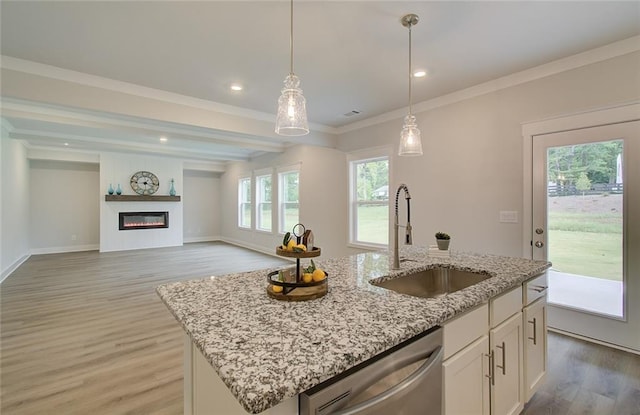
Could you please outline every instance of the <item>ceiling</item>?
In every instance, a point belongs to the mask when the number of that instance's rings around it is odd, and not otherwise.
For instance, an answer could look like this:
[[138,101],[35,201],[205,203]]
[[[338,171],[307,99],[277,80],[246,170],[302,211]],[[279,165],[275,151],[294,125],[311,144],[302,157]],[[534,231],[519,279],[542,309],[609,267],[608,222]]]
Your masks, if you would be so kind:
[[[413,29],[413,67],[427,70],[427,77],[413,79],[413,103],[425,101],[640,34],[640,1],[506,1],[439,1],[406,2],[398,1],[295,1],[294,72],[300,77],[312,130],[335,133],[349,125],[408,106],[408,31],[399,22],[406,13],[417,13],[421,20]],[[265,119],[275,118],[276,104],[289,64],[289,1],[124,1],[1,1],[1,52],[4,57],[25,60],[230,106]],[[185,125],[144,126],[143,118],[136,127],[127,124],[127,144],[145,146],[145,140],[157,140],[158,131],[176,129],[185,136],[173,143],[176,149],[201,155],[200,159],[221,161],[243,159],[264,151],[280,151],[286,143],[270,134],[243,135],[244,142],[231,134],[224,141],[215,130]],[[44,139],[48,130],[53,137],[77,137],[74,146],[93,148],[122,148],[122,122],[105,120],[106,114],[91,113],[102,123],[73,123],[28,116],[15,111],[3,115],[26,141]],[[241,83],[245,89],[239,93],[230,90],[231,83]]]

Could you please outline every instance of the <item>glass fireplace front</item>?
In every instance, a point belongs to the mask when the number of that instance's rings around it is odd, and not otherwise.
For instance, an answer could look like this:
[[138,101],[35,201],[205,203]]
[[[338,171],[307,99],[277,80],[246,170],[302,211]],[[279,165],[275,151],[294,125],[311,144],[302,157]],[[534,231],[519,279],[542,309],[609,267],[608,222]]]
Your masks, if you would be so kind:
[[169,228],[169,212],[119,212],[119,230],[127,230],[148,229],[165,228]]

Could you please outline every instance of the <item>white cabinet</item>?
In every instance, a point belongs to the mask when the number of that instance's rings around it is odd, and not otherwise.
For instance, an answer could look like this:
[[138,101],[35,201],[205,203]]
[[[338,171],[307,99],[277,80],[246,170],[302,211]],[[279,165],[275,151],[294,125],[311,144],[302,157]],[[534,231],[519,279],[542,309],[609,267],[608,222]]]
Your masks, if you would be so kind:
[[443,399],[443,413],[447,414],[464,415],[478,414],[485,415],[490,415],[489,364],[487,351],[489,347],[489,336],[484,335],[450,358],[443,363],[444,394]]
[[524,406],[522,387],[523,372],[522,313],[519,311],[495,328],[491,329],[489,337],[492,363],[491,368],[491,401],[492,415],[516,415],[520,413]]
[[474,309],[444,324],[443,401],[443,415],[504,415],[519,414],[545,378],[547,361],[546,274],[538,276]]
[[542,297],[523,309],[524,318],[524,378],[525,402],[530,399],[545,380],[547,371],[547,306],[546,297]]

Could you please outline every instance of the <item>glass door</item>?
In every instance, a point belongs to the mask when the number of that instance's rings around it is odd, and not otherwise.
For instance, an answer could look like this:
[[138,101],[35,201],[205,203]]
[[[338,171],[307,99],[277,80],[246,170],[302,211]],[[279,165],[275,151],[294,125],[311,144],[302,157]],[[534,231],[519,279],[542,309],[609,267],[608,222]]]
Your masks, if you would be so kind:
[[533,140],[533,235],[532,246],[534,259],[546,259],[554,263],[549,273],[549,327],[640,351],[640,122],[635,121],[536,136]]

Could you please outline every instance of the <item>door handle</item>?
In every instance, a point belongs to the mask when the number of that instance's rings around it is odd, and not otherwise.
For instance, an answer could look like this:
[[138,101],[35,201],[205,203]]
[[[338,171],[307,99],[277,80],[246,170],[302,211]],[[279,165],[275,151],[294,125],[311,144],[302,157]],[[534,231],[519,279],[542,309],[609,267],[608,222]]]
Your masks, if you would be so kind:
[[543,234],[544,230],[541,228],[537,228],[535,231],[537,235]]
[[537,335],[536,324],[537,322],[535,317],[534,316],[533,320],[530,320],[527,322],[533,324],[533,337],[528,337],[528,339],[532,340],[534,345],[537,345]]
[[506,349],[505,342],[502,342],[502,345],[496,345],[497,348],[501,349],[502,353],[502,366],[496,364],[496,368],[497,367],[502,370],[502,374],[505,375],[506,375]]
[[541,241],[536,241],[534,245],[538,248],[542,248],[544,245],[545,244]]

